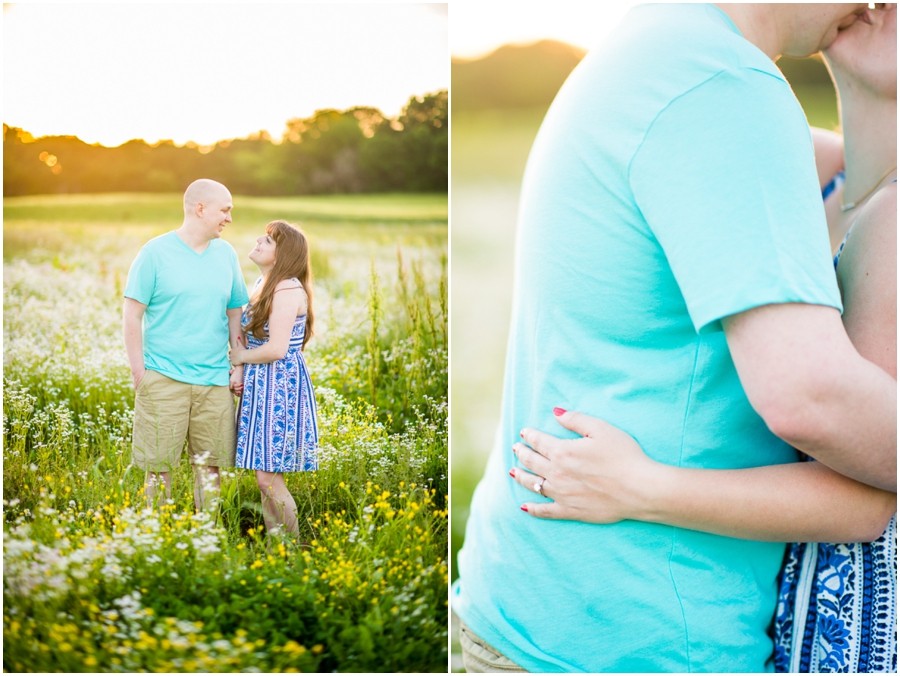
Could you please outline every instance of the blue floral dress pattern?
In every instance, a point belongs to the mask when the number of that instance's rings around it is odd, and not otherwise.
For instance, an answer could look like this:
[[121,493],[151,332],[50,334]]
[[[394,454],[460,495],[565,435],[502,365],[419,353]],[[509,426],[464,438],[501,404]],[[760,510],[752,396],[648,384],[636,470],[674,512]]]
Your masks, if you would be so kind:
[[780,593],[775,622],[775,668],[777,672],[812,673],[822,672],[847,673],[897,672],[896,599],[896,514],[884,534],[873,543],[833,544],[827,543],[795,543],[788,548],[780,582]]
[[[780,592],[774,625],[775,637],[775,668],[777,672],[812,673],[820,672],[847,673],[897,672],[896,593],[897,540],[895,514],[882,536],[873,543],[834,544],[828,543],[796,543],[788,546],[779,582]],[[843,180],[843,171],[822,191],[825,199]],[[848,236],[849,230],[833,260],[836,268]]]
[[[237,435],[236,467],[271,472],[311,471],[317,469],[318,432],[314,391],[301,349],[305,332],[306,314],[295,319],[287,352],[283,358],[267,364],[244,364],[244,388],[239,412]],[[247,334],[248,347],[252,349],[269,341],[256,339],[252,334]],[[249,304],[242,317],[242,326],[248,323]],[[264,328],[268,336],[268,322]]]

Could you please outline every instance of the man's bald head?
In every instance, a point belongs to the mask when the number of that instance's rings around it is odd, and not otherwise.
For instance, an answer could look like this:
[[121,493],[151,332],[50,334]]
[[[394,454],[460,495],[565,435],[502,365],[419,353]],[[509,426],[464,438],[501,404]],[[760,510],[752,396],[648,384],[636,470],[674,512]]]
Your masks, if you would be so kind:
[[226,187],[220,183],[209,179],[200,179],[190,184],[184,195],[184,221],[179,231],[192,241],[195,237],[200,241],[209,241],[220,237],[225,226],[231,222],[232,196]]
[[209,179],[198,179],[189,185],[184,194],[184,211],[186,216],[196,214],[196,209],[198,205],[208,206],[213,203],[220,202],[231,202],[231,195],[227,188],[222,184],[216,181]]

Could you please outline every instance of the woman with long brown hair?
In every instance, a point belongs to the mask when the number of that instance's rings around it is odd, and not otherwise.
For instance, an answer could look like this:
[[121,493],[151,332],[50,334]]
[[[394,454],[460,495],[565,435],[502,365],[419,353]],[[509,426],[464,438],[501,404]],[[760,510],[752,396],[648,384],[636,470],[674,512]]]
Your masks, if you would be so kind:
[[237,436],[236,467],[255,469],[268,533],[280,527],[295,536],[299,534],[296,503],[285,485],[283,472],[316,470],[318,435],[314,392],[302,352],[312,335],[313,317],[310,259],[308,241],[300,229],[284,221],[274,221],[267,224],[265,235],[259,237],[248,257],[260,268],[261,276],[251,293],[250,302],[242,316],[246,345],[232,347],[231,360],[235,367],[232,377],[233,391],[242,395]]

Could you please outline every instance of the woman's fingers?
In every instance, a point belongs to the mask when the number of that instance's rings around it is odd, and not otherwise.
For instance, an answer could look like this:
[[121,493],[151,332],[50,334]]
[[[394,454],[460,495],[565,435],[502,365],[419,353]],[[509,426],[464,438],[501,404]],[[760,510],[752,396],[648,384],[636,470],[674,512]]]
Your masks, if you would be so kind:
[[543,519],[566,519],[565,511],[556,502],[544,502],[542,503],[526,503],[521,506],[522,511],[524,511],[530,516]]
[[510,470],[510,476],[518,483],[528,490],[535,493],[542,493],[543,496],[552,499],[552,494],[551,487],[548,481],[541,476],[528,472],[521,468],[514,468]]
[[513,445],[513,450],[522,465],[531,471],[542,476],[548,476],[551,463],[548,458],[534,450],[525,444],[520,442]]
[[556,437],[532,428],[525,428],[520,431],[520,436],[526,444],[544,457],[549,458],[561,440]]
[[584,437],[594,437],[603,427],[609,425],[605,421],[579,412],[565,410],[560,408],[553,409],[556,421],[565,428],[579,434]]

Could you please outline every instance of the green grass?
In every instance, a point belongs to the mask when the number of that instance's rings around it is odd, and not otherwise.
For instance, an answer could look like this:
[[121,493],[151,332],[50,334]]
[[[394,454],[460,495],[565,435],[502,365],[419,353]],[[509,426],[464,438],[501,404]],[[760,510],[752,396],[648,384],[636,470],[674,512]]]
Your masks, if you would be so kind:
[[[129,464],[133,391],[120,335],[121,293],[129,264],[143,241],[166,224],[133,225],[66,218],[69,203],[97,212],[121,207],[121,195],[84,198],[32,198],[17,207],[52,212],[52,223],[36,221],[33,212],[5,222],[4,237],[18,248],[4,253],[4,668],[9,671],[442,671],[446,670],[447,594],[447,383],[446,222],[381,221],[381,211],[368,223],[354,198],[345,208],[359,219],[334,231],[326,222],[311,239],[321,273],[316,284],[317,334],[306,353],[319,404],[321,465],[319,471],[286,475],[298,505],[304,550],[264,538],[259,494],[252,471],[226,471],[215,523],[193,514],[190,469],[185,458],[173,474],[173,504],[144,513],[143,474]],[[226,233],[239,252],[250,249],[257,225],[247,223]],[[439,213],[430,199],[384,200],[383,209],[407,209]],[[342,212],[339,198],[310,199],[314,208]],[[154,210],[166,206],[156,195],[125,200]],[[267,209],[280,213],[278,200],[268,200]],[[255,275],[245,261],[248,282]]]
[[[355,247],[354,255],[358,255],[360,246],[418,246],[430,248],[447,246],[447,195],[403,195],[389,194],[287,198],[234,197],[233,223],[228,226],[224,235],[241,252],[243,247],[252,248],[253,238],[262,233],[269,220],[283,219],[301,225],[313,240],[322,239],[318,251],[327,251],[333,241],[342,248]],[[75,248],[102,250],[105,255],[123,251],[130,255],[147,239],[178,227],[182,221],[181,196],[172,194],[107,194],[103,195],[62,195],[7,198],[4,203],[4,260],[9,260],[47,250],[64,255]]]
[[452,159],[451,175],[453,183],[483,181],[520,183],[530,149],[546,110],[540,108],[509,111],[492,110],[476,112],[455,113],[452,117],[453,132],[451,145]]
[[[447,199],[445,194],[368,194],[364,195],[339,195],[279,198],[234,196],[234,216],[236,220],[273,219],[360,222],[370,224],[374,222],[439,223],[447,221]],[[17,220],[79,222],[180,223],[182,217],[181,194],[116,193],[95,195],[49,195],[5,198],[4,203],[4,220]]]

